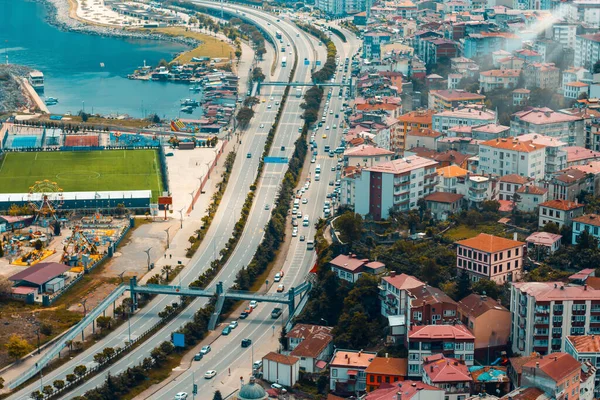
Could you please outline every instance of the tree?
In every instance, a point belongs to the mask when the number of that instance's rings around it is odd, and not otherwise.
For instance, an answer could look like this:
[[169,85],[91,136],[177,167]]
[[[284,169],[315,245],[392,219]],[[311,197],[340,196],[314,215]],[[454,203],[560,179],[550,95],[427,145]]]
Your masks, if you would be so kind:
[[213,398],[213,400],[223,400],[223,398],[221,393],[218,389],[217,391],[215,391]]
[[598,248],[598,241],[596,238],[589,234],[588,230],[584,230],[579,236],[577,243],[577,248],[580,250],[587,250],[585,249],[597,250]]
[[159,68],[161,66],[165,67],[168,67],[169,63],[164,59],[161,59],[158,64]]
[[254,115],[254,111],[251,109],[247,107],[242,107],[238,112],[236,119],[242,129],[245,129]]
[[66,377],[67,382],[72,383],[77,379],[76,375],[74,374],[67,374]]
[[486,295],[497,300],[500,295],[501,290],[501,286],[492,281],[488,279],[481,279],[473,283],[471,287],[472,291],[481,295]]
[[47,396],[49,396],[54,393],[54,389],[51,385],[47,385],[43,387],[42,392]]
[[[4,276],[0,276],[0,298],[2,297],[6,297],[12,293],[12,283]],[[0,247],[1,249],[1,245],[0,243]]]
[[542,228],[542,232],[552,233],[555,234],[559,234],[560,232],[559,225],[553,222],[547,222]]
[[460,271],[457,288],[457,295],[458,299],[462,299],[471,293],[471,282],[469,274],[465,271]]
[[45,395],[38,390],[35,391],[31,393],[31,397],[35,400],[43,400],[45,396]]
[[60,390],[64,388],[65,384],[66,383],[62,380],[58,379],[53,382],[53,386],[58,390]]
[[116,351],[113,347],[108,347],[103,350],[103,353],[107,359],[111,358],[115,355]]
[[251,76],[251,80],[254,82],[262,82],[266,78],[261,68],[259,67],[257,67],[253,69]]
[[98,326],[101,330],[110,329],[112,321],[112,318],[109,316],[99,316],[96,321]]
[[87,371],[87,367],[84,365],[79,365],[75,367],[73,372],[74,372],[75,375],[80,378],[85,375]]
[[168,265],[166,265],[161,269],[161,273],[165,275],[165,281],[168,282],[169,280],[169,275],[173,270],[172,266]]
[[243,104],[244,106],[252,108],[260,103],[260,101],[257,97],[253,96],[252,96],[245,98]]
[[156,113],[151,116],[151,121],[156,124],[160,123],[161,121],[160,116]]
[[362,218],[359,214],[349,211],[340,216],[335,222],[335,228],[340,232],[342,241],[349,243],[350,247],[352,247],[352,243],[360,239],[362,234]]
[[25,339],[20,336],[16,334],[12,334],[9,339],[5,346],[10,357],[15,359],[15,361],[21,358],[30,352],[32,347]]
[[86,113],[82,111],[81,113],[80,111],[80,116],[82,120],[83,123],[84,121],[84,123],[88,121],[89,117],[90,116]]
[[38,239],[34,242],[34,246],[35,250],[39,251],[42,250],[43,246],[43,245],[42,241]]
[[99,352],[94,355],[94,360],[97,364],[101,365],[102,363],[103,365],[106,360],[106,357],[103,352]]
[[242,55],[242,50],[240,49],[236,49],[235,51],[235,55],[237,59],[238,62],[238,64],[240,60]]
[[46,336],[50,336],[51,335],[53,331],[53,327],[51,324],[47,323],[42,323],[40,326],[40,333],[41,333]]

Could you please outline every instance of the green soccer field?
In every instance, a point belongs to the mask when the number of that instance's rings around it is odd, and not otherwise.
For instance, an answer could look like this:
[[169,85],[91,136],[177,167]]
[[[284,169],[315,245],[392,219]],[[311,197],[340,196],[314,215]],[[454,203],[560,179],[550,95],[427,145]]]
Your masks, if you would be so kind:
[[154,201],[163,189],[158,151],[152,150],[104,150],[106,151],[45,152],[7,153],[0,162],[0,193],[27,193],[30,187],[37,181],[46,179],[56,182],[65,192],[76,191],[109,191],[132,190],[152,190]]

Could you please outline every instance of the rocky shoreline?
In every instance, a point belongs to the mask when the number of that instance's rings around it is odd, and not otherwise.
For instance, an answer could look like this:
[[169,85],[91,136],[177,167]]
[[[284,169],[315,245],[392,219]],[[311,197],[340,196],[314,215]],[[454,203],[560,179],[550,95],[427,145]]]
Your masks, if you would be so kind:
[[27,76],[31,69],[27,67],[18,65],[11,64],[9,65],[0,65],[0,113],[4,113],[19,110],[28,109],[32,109],[34,105],[30,98],[24,92],[19,81],[19,79]]
[[48,12],[45,20],[50,24],[57,27],[62,30],[102,36],[110,36],[120,38],[162,40],[181,43],[195,48],[199,43],[191,38],[175,37],[167,35],[145,33],[122,29],[88,24],[72,18],[69,16],[70,8],[68,0],[31,0],[43,4],[46,8]]

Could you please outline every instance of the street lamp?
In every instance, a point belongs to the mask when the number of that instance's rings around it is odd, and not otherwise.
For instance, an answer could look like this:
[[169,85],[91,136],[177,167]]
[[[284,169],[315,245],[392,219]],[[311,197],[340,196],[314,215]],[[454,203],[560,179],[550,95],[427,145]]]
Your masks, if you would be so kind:
[[179,210],[178,211],[180,215],[180,229],[182,229],[183,225],[183,219],[182,212],[184,209],[184,207],[183,207]]
[[189,194],[191,197],[191,210],[194,210],[194,191],[190,192]]
[[86,304],[87,300],[87,299],[85,299],[81,301],[79,305],[83,307],[84,311],[84,318],[87,314]]
[[210,179],[210,166],[211,162],[208,162],[204,164],[207,166],[207,179]]
[[169,227],[164,230],[167,236],[167,249],[169,249],[170,236],[169,233],[170,227]]
[[147,269],[150,270],[150,252],[152,248],[153,247],[151,247],[146,250],[143,251],[147,254]]

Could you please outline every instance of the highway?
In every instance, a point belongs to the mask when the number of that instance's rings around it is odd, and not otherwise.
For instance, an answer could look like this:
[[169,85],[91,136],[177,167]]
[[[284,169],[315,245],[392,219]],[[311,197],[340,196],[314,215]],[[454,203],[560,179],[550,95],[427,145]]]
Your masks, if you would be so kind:
[[[283,306],[284,314],[276,320],[270,317],[274,305],[261,303],[246,319],[237,319],[237,314],[221,324],[216,330],[221,330],[232,320],[237,320],[239,325],[227,336],[222,335],[211,344],[212,350],[199,361],[193,361],[186,371],[151,396],[138,398],[148,398],[173,399],[178,392],[185,391],[191,395],[193,383],[197,384],[200,399],[207,399],[218,389],[224,396],[239,388],[241,376],[247,382],[252,370],[252,363],[271,351],[276,351],[282,323],[287,319],[287,309]],[[283,266],[284,276],[280,283],[285,284],[285,290],[302,283],[316,260],[316,254],[312,251],[307,251],[306,241],[300,241],[300,236],[305,236],[307,240],[313,238],[316,232],[314,224],[318,218],[323,217],[323,205],[328,192],[332,192],[335,187],[328,184],[338,177],[339,171],[331,171],[336,167],[338,156],[330,157],[322,150],[328,144],[333,150],[339,145],[343,136],[343,129],[338,125],[343,121],[342,104],[348,100],[338,98],[339,88],[333,88],[325,122],[315,135],[319,153],[315,163],[310,163],[310,176],[314,179],[316,164],[321,166],[321,178],[319,182],[312,179],[308,191],[302,196],[308,200],[307,204],[301,204],[299,208],[303,215],[309,214],[311,224],[305,228],[299,219],[299,231],[297,237],[287,238],[292,241]],[[345,44],[333,34],[332,39],[337,47],[341,65],[343,65],[345,56],[350,57],[358,49],[359,41],[354,38]],[[217,376],[211,379],[204,379],[203,374],[209,370],[216,370]],[[241,341],[246,338],[252,339],[253,346],[246,348],[241,348]],[[278,284],[269,279],[270,292],[275,292]],[[336,82],[340,82],[344,74],[343,70],[337,73]],[[269,190],[264,184],[258,192]],[[338,126],[337,130],[332,128],[334,124]],[[323,133],[327,133],[327,138],[323,138]],[[325,131],[326,125],[331,128]],[[350,76],[350,70],[345,76]],[[327,89],[324,102],[327,98]],[[334,117],[339,113],[339,118]]]

